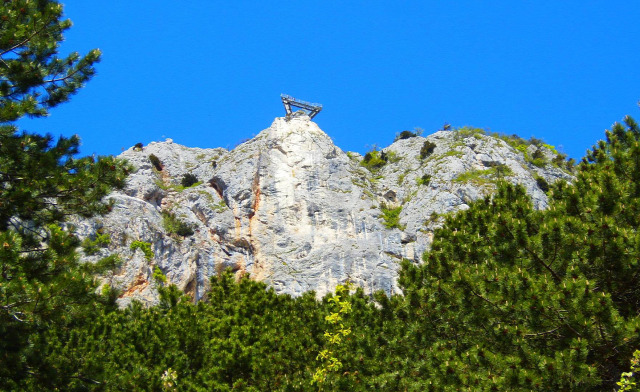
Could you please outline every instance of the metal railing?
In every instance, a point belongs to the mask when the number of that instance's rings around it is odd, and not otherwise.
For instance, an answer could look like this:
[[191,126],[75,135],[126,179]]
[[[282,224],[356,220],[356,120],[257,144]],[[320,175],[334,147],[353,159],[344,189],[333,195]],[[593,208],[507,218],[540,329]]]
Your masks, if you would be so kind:
[[321,104],[317,103],[313,103],[297,99],[293,97],[286,94],[281,94],[281,98],[291,101],[293,103],[302,105],[306,106],[322,108],[324,106]]
[[309,117],[312,118],[319,113],[322,109],[322,105],[317,103],[312,103],[305,101],[299,100],[295,98],[285,94],[281,94],[281,98],[286,111],[287,115],[288,116],[292,114],[291,106],[296,107],[308,112]]

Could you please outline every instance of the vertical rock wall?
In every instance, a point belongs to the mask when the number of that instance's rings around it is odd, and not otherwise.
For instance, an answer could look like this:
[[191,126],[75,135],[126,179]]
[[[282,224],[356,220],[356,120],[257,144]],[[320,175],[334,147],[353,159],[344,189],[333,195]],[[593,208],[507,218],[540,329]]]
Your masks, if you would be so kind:
[[[510,168],[506,180],[524,184],[538,209],[546,207],[546,196],[538,187],[536,176],[550,182],[572,178],[564,171],[551,166],[539,168],[527,162],[522,153],[508,146],[504,141],[483,134],[463,138],[453,132],[438,132],[426,138],[416,137],[398,141],[383,150],[394,157],[375,174],[360,165],[361,156],[341,151],[322,130],[305,115],[276,119],[269,128],[232,150],[188,148],[170,142],[152,143],[140,151],[131,149],[121,154],[137,168],[124,192],[110,195],[117,204],[108,216],[76,223],[81,236],[91,238],[98,232],[109,233],[112,243],[85,259],[91,262],[110,254],[120,254],[123,266],[105,277],[105,282],[122,290],[121,306],[136,298],[151,305],[158,300],[152,273],[157,266],[173,283],[197,300],[206,296],[210,277],[227,268],[266,282],[278,291],[296,295],[313,289],[321,296],[348,279],[370,292],[381,290],[391,293],[398,292],[396,280],[400,259],[406,258],[418,261],[431,242],[433,229],[441,223],[443,214],[466,208],[468,203],[489,194],[496,186],[489,169],[499,164]],[[380,212],[382,205],[402,208],[399,228],[386,228]],[[193,228],[194,234],[184,237],[172,232],[166,221],[169,214]],[[148,261],[140,250],[131,251],[132,241],[150,242],[155,257]],[[420,158],[420,149],[427,139],[437,144],[434,152],[426,159]],[[179,181],[187,173],[194,174],[201,183],[184,189]],[[150,162],[149,155],[155,155],[161,163],[160,171]],[[427,185],[418,180],[426,174],[431,177]]]

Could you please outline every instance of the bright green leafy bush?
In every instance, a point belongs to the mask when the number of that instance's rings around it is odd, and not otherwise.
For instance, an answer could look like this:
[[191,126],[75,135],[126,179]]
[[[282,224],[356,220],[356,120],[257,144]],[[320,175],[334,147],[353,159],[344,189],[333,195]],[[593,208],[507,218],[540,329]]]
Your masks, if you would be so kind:
[[626,391],[637,391],[637,380],[640,373],[640,350],[636,350],[633,355],[633,357],[631,360],[631,371],[627,372],[623,372],[620,379],[616,384],[620,387],[618,390],[619,392]]
[[352,308],[348,298],[352,285],[348,284],[336,286],[334,295],[328,297],[327,301],[329,304],[331,313],[324,318],[327,323],[326,330],[324,334],[325,339],[324,346],[320,351],[316,359],[320,363],[312,379],[312,383],[321,385],[326,383],[328,375],[332,373],[339,373],[343,366],[340,359],[344,354],[344,340],[352,333],[351,329],[344,326],[344,318],[350,313]]
[[388,155],[383,151],[379,151],[374,149],[366,153],[360,165],[366,168],[372,172],[376,172],[386,164],[388,160]]
[[153,274],[152,276],[153,280],[159,284],[167,284],[167,279],[165,275],[162,271],[158,266],[154,266]]
[[154,258],[154,254],[150,243],[141,241],[133,241],[130,246],[130,250],[134,251],[135,253],[135,250],[140,249],[143,253],[148,261],[150,261]]
[[398,228],[402,230],[404,229],[404,226],[400,224],[399,220],[399,216],[402,210],[401,206],[393,208],[389,207],[383,203],[380,208],[384,222],[385,227],[390,229],[393,228]]

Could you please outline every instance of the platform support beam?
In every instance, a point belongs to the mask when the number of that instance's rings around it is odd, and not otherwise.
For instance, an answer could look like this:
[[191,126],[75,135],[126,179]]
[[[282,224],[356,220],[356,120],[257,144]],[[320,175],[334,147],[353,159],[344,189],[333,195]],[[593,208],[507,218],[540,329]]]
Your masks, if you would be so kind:
[[292,114],[291,106],[301,109],[307,113],[312,120],[322,109],[322,105],[320,104],[303,101],[292,97],[285,94],[281,94],[281,98],[286,111],[287,116]]

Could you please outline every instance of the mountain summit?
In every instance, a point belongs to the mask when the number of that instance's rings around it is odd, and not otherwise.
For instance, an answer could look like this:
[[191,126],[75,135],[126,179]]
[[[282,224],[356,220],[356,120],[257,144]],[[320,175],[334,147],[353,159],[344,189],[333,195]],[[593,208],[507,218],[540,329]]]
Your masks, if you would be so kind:
[[136,167],[125,190],[109,195],[116,202],[113,211],[105,217],[78,223],[79,232],[85,237],[86,260],[93,261],[111,254],[118,254],[124,262],[120,268],[104,278],[106,283],[122,290],[120,304],[125,305],[135,298],[151,305],[157,301],[155,273],[162,272],[168,280],[197,300],[206,296],[210,277],[227,268],[266,282],[278,292],[299,295],[311,289],[321,296],[348,279],[369,293],[380,290],[390,293],[398,292],[396,281],[400,261],[404,258],[417,262],[431,243],[433,229],[441,224],[445,214],[468,208],[468,203],[491,194],[498,179],[523,184],[538,209],[547,206],[546,186],[557,179],[572,179],[550,147],[490,135],[475,129],[437,132],[425,138],[411,134],[378,151],[369,152],[366,156],[343,152],[306,114],[296,113],[290,116],[275,119],[271,126],[232,150],[189,148],[167,141],[129,149],[120,155]]

